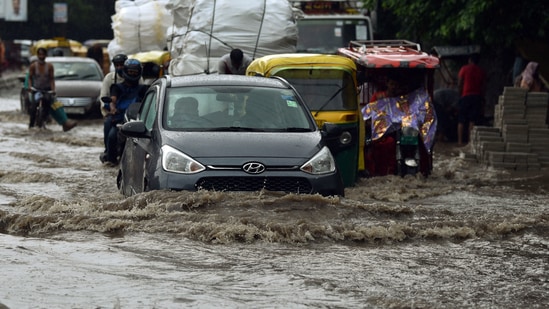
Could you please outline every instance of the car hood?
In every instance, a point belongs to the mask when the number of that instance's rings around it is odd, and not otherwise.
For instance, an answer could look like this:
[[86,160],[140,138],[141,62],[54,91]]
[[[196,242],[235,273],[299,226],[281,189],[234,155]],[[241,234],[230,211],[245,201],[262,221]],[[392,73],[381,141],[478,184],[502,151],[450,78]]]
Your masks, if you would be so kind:
[[56,95],[59,97],[90,97],[99,96],[100,94],[102,83],[101,81],[89,81],[67,80],[55,80],[56,90]]
[[258,158],[290,158],[297,159],[296,162],[300,162],[311,157],[321,149],[321,136],[319,131],[313,132],[285,133],[229,132],[177,132],[165,131],[165,139],[163,143],[174,147],[196,159],[216,158],[220,157],[229,158],[249,158],[253,157]]

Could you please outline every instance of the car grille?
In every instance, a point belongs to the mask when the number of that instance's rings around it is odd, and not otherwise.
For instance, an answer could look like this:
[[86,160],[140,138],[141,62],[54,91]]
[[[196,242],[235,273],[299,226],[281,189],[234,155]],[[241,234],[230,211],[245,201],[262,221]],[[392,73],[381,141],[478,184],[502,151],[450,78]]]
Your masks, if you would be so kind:
[[72,106],[86,106],[92,102],[92,99],[89,97],[79,97],[75,98],[63,97],[58,97],[57,100],[59,101],[65,106],[71,107]]
[[292,177],[207,177],[199,180],[196,185],[197,189],[202,189],[220,191],[258,191],[263,189],[271,191],[280,191],[290,193],[312,193],[312,188],[310,183],[306,178]]

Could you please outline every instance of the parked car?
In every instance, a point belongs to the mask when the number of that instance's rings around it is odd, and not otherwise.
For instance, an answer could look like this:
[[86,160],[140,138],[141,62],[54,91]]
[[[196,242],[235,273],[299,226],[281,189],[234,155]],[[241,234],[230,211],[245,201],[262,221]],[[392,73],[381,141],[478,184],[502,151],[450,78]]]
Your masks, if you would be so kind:
[[135,103],[127,110],[127,116],[130,120],[121,127],[121,132],[128,138],[121,159],[117,181],[119,190],[126,196],[155,189],[181,190],[250,191],[264,190],[298,193],[344,196],[343,181],[327,144],[339,141],[340,128],[326,123],[321,130],[317,127],[310,111],[294,88],[284,79],[277,77],[272,78],[228,75],[201,75],[199,76],[161,77],[150,86],[142,103]]
[[102,82],[104,76],[101,68],[97,62],[91,58],[77,57],[48,57],[46,61],[53,64],[55,77],[57,100],[63,103],[66,114],[88,114],[99,113],[100,101],[100,94]]

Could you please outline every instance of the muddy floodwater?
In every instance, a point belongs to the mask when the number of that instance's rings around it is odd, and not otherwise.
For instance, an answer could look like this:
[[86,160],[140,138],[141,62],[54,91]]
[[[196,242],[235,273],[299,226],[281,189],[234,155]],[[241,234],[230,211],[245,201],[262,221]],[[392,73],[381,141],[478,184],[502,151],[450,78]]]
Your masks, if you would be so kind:
[[9,309],[30,308],[512,308],[547,308],[549,301],[549,179],[547,170],[518,174],[490,169],[459,157],[459,150],[450,144],[435,145],[433,175],[428,178],[390,176],[360,180],[354,188],[347,188],[345,198],[259,192],[249,193],[149,191],[126,199],[118,193],[115,181],[117,169],[102,166],[98,158],[103,149],[101,119],[79,119],[78,127],[65,133],[58,124],[49,124],[50,131],[28,131],[26,116],[20,113],[16,90],[0,92],[0,243],[0,303]]

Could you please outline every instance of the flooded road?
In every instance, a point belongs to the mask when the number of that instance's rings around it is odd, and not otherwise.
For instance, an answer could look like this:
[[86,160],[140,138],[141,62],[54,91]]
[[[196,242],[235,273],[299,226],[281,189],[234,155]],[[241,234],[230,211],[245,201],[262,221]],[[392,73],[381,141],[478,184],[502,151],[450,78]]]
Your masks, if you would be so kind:
[[26,117],[18,111],[17,92],[0,92],[0,269],[0,303],[9,308],[190,308],[218,307],[241,308],[546,308],[549,301],[549,171],[519,175],[490,169],[459,158],[459,152],[451,145],[435,145],[435,166],[432,178],[388,177],[361,180],[356,187],[346,189],[346,198],[268,193],[174,192],[156,191],[125,198],[115,188],[116,169],[102,166],[98,158],[103,149],[101,119],[79,119],[79,125],[71,131],[63,133],[60,126],[52,123],[46,132],[28,131]]

